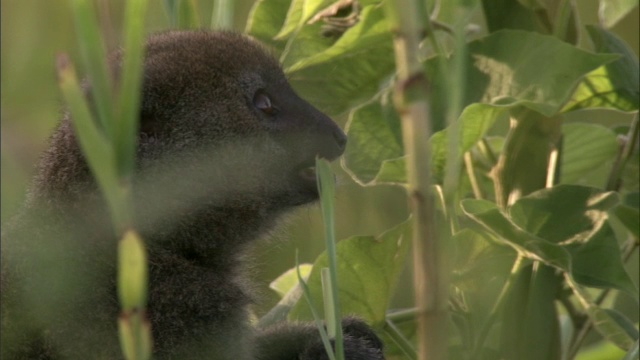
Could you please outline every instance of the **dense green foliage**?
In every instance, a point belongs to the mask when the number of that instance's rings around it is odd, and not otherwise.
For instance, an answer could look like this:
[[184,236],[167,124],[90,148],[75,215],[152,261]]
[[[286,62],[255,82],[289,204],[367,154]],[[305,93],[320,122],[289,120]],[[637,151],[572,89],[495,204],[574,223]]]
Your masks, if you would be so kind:
[[[425,33],[421,60],[431,85],[430,105],[433,136],[423,138],[431,147],[433,190],[439,200],[440,240],[446,244],[446,261],[443,270],[449,276],[450,324],[448,331],[450,359],[638,359],[638,277],[624,268],[629,259],[637,263],[640,222],[638,130],[639,84],[638,57],[610,28],[639,4],[634,0],[600,0],[600,25],[582,26],[581,15],[571,1],[523,0],[464,0],[458,1],[428,1],[422,17],[430,19],[435,32]],[[382,0],[359,0],[359,7],[345,6],[336,14],[325,12],[336,0],[257,0],[249,16],[246,31],[274,49],[296,91],[320,109],[339,119],[347,118],[348,148],[342,160],[343,168],[364,191],[364,198],[388,184],[406,189],[407,181],[401,122],[392,103],[396,85],[393,34]],[[413,308],[398,308],[411,302],[404,270],[409,259],[412,226],[423,219],[408,218],[375,236],[351,236],[336,243],[340,307],[343,314],[356,314],[375,326],[384,338],[389,359],[415,358],[416,333]],[[311,309],[297,288],[296,271],[289,271],[272,284],[283,300],[257,323],[262,327],[284,319],[313,320]],[[102,189],[118,198],[115,177],[130,170],[132,139],[109,134],[123,142],[109,145],[85,137],[89,147],[113,146],[120,150],[95,150],[95,155],[108,156],[111,167],[95,167],[94,172],[107,178]],[[209,12],[195,0],[164,0],[168,16],[164,27],[198,27],[209,24]],[[85,58],[84,71],[100,83],[104,48],[81,48],[98,42],[97,25],[86,23],[79,28],[95,27],[79,45]],[[322,253],[311,267],[303,265],[312,302],[323,303],[321,273],[331,259]],[[347,224],[377,211],[366,203],[349,209],[360,213],[347,220]],[[211,23],[229,24],[214,7]],[[621,112],[636,115],[611,122],[608,117]],[[123,324],[124,347],[135,348]],[[445,181],[453,185],[454,193],[442,196]],[[96,122],[110,127],[108,110]],[[126,124],[112,132],[126,133],[134,127]],[[126,113],[137,106],[133,103],[121,105]],[[136,90],[135,83],[123,86],[126,91]],[[105,95],[98,100],[117,101]],[[8,165],[3,151],[3,171]],[[375,219],[364,226],[374,227]]]
[[[440,232],[450,248],[447,272],[451,273],[451,325],[449,333],[451,357],[466,359],[492,359],[501,356],[511,359],[558,359],[575,356],[584,338],[577,335],[590,321],[601,336],[629,354],[638,353],[637,320],[602,305],[609,291],[638,303],[638,289],[624,268],[624,261],[636,253],[638,220],[637,115],[631,124],[615,127],[603,120],[595,124],[562,121],[568,113],[595,108],[638,113],[638,60],[626,44],[604,26],[579,27],[579,14],[566,2],[468,1],[439,3],[443,24],[434,35],[444,49],[438,54],[425,39],[423,64],[432,86],[431,121],[435,133],[429,140],[432,153],[432,175],[440,192],[449,162],[460,164],[455,195],[440,206],[454,211],[439,216],[448,223]],[[325,13],[322,22],[310,21],[333,1],[263,1],[256,3],[246,30],[277,49],[292,84],[303,96],[332,115],[348,114],[349,145],[342,164],[355,181],[364,186],[391,184],[402,186],[407,182],[400,121],[391,101],[395,81],[392,33],[381,1],[359,1],[360,9],[346,4],[338,14]],[[386,336],[390,354],[412,358],[411,316],[404,314],[394,324],[394,311],[387,309],[402,265],[406,260],[412,222],[407,221],[377,237],[353,237],[338,243],[339,288],[344,313],[357,313],[379,328]],[[468,31],[463,54],[453,51],[454,35],[441,29],[469,30],[459,20],[476,18],[482,12],[488,30]],[[326,255],[321,255],[315,263],[307,284],[317,303],[322,303],[320,269],[328,265]],[[336,31],[340,34],[331,38],[321,35],[340,18],[345,21],[357,11],[358,21]],[[289,314],[290,319],[313,319],[305,301],[300,301]],[[455,91],[463,98],[461,114],[446,114]],[[602,25],[611,25],[620,14],[608,14],[611,4],[602,1]],[[458,158],[450,158],[451,129],[457,129]],[[452,84],[452,68],[462,63],[463,82]],[[587,48],[576,45],[579,33],[587,33],[594,46]],[[608,173],[608,179],[594,178],[594,170]],[[557,165],[549,165],[554,153],[560,153]],[[609,359],[621,356],[618,350],[610,350]],[[511,118],[511,129],[505,130],[505,118]],[[616,142],[616,133],[628,135]],[[636,6],[630,1],[625,12]],[[456,125],[446,123],[452,116]]]

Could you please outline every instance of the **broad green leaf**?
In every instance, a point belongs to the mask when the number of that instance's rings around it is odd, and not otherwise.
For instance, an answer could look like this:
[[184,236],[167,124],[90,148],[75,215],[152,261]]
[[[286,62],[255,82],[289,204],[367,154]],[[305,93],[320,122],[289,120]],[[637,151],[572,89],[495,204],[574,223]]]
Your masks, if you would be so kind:
[[[288,38],[279,59],[286,73],[292,65],[314,56],[325,51],[332,46],[335,42],[334,38],[322,36],[322,25],[319,23],[309,25],[305,25]],[[293,84],[295,88],[298,85]]]
[[585,286],[604,288],[613,288],[625,291],[634,298],[638,299],[638,291],[634,283],[625,270],[619,246],[614,233],[608,222],[604,222],[597,230],[582,242],[570,243],[564,247],[571,253],[573,266],[572,273],[575,281]]
[[258,0],[253,6],[250,13],[245,30],[246,33],[281,51],[284,46],[284,42],[279,42],[274,39],[284,22],[291,0]]
[[[269,287],[280,295],[282,298],[298,284],[298,280],[295,267],[288,270],[270,283]],[[300,264],[299,268],[301,273],[302,277],[307,279],[313,265],[309,264]]]
[[[380,171],[382,164],[385,160],[397,158],[403,155],[403,149],[400,120],[386,95],[380,99],[386,103],[384,105],[377,99],[351,112],[346,128],[349,138],[343,159],[343,165],[356,181],[362,184],[370,183]],[[404,167],[401,172],[405,172]]]
[[[384,322],[387,308],[400,271],[404,264],[411,237],[411,221],[408,220],[377,237],[369,236],[356,236],[338,242],[337,247],[339,295],[343,314],[355,314],[361,317],[369,323],[380,325]],[[313,300],[315,304],[322,304],[322,296],[320,272],[323,267],[327,267],[328,261],[326,253],[322,253],[315,262],[307,283]],[[313,318],[306,302],[300,301],[288,316],[292,320],[309,320]]]
[[593,321],[595,329],[606,339],[617,345],[620,348],[624,350],[629,350],[637,339],[632,338],[627,332],[625,326],[620,325],[616,319],[614,319],[608,311],[593,305],[587,308],[587,313],[590,319]]
[[384,8],[369,6],[364,8],[361,14],[359,23],[344,33],[333,45],[324,51],[303,59],[285,69],[289,79],[300,95],[319,108],[331,115],[339,114],[371,98],[380,91],[383,83],[392,75],[395,68],[394,63],[392,40],[384,15]]
[[640,91],[637,86],[640,80],[638,58],[630,47],[621,39],[607,30],[594,26],[586,27],[598,53],[617,54],[620,58],[597,69],[588,74],[579,86],[569,102],[565,106],[562,111],[571,111],[584,108],[610,108],[625,111],[631,111],[638,110],[640,102]]
[[279,32],[275,35],[275,39],[280,40],[286,39],[290,35],[297,29],[303,25],[303,13],[305,5],[306,0],[292,0],[288,9],[286,17],[283,25]]
[[600,0],[599,11],[599,15],[600,23],[604,26],[608,28],[613,26],[634,8],[638,5],[638,0]]
[[561,284],[561,280],[555,273],[555,269],[539,264],[537,266],[529,265],[520,270],[507,296],[502,315],[501,340],[500,350],[504,359],[535,360],[541,359],[552,360],[561,360],[560,336],[559,338],[560,327],[555,302],[556,295]]
[[381,184],[404,185],[408,182],[407,178],[406,167],[406,158],[407,157],[403,156],[398,158],[383,161],[380,170],[372,183],[375,184]]
[[[484,292],[493,283],[495,283],[496,293],[490,293],[491,297],[491,302],[495,301],[495,297],[498,293],[498,289],[502,287],[505,279],[515,259],[515,252],[508,247],[500,246],[496,246],[487,239],[492,238],[488,234],[479,232],[466,227],[454,235],[451,240],[455,244],[456,250],[452,262],[452,271],[451,282],[467,294],[474,292],[474,297],[479,296],[478,292]],[[478,316],[483,318],[484,314]]]
[[636,239],[640,237],[640,219],[639,192],[635,192],[626,195],[622,203],[612,210],[613,213],[631,233]]
[[623,328],[626,333],[633,339],[637,341],[640,337],[639,331],[634,324],[630,319],[620,312],[614,309],[604,309],[613,320],[617,322],[620,327]]
[[[345,167],[355,180],[362,184],[380,184],[384,183],[399,184],[406,184],[406,171],[402,143],[400,121],[393,107],[386,97],[381,97],[382,102],[375,101],[357,109],[351,113],[347,126],[347,132],[349,136],[349,142],[346,149],[343,163]],[[461,126],[459,153],[463,154],[468,151],[485,135],[487,131],[504,112],[506,108],[482,104],[472,104],[465,109],[459,119]],[[436,179],[440,181],[445,170],[448,147],[447,141],[448,137],[446,129],[434,134],[431,139],[432,153],[432,168]]]
[[[458,120],[460,125],[461,132],[459,136],[460,145],[458,152],[462,158],[464,153],[470,150],[486,133],[493,125],[498,118],[507,110],[506,108],[477,103],[467,106],[463,111]],[[432,163],[432,168],[434,172],[434,176],[438,181],[442,179],[445,170],[448,150],[448,128],[434,134],[431,139]]]
[[497,236],[499,241],[504,244],[512,247],[521,254],[529,259],[541,261],[545,263],[556,267],[565,271],[569,271],[571,267],[571,261],[570,256],[566,249],[560,246],[547,241],[523,230],[510,220],[500,211],[495,203],[484,200],[478,200],[469,199],[461,201],[461,205],[464,212],[475,221],[482,225]]
[[561,183],[575,183],[587,175],[595,168],[615,158],[618,150],[618,144],[615,134],[609,129],[600,125],[580,123],[573,123],[562,126],[563,132],[563,144],[561,162],[562,160],[560,177]]
[[[469,44],[468,81],[465,103],[482,102],[468,106],[460,117],[462,132],[461,154],[470,149],[505,110],[514,106],[523,105],[546,114],[555,114],[567,99],[582,76],[601,65],[614,59],[616,55],[594,55],[577,49],[552,37],[512,30],[503,30]],[[389,125],[395,116],[391,114],[391,105],[388,101],[382,105],[370,104],[355,111],[352,115],[349,134],[350,139],[357,138],[357,145],[347,149],[345,164],[356,180],[362,183],[402,183],[406,176],[402,171],[402,163],[400,150],[400,127]],[[434,87],[432,103],[435,114],[443,114],[447,94],[437,90],[444,80],[436,58],[425,63]],[[446,132],[433,134],[434,171],[437,179],[443,168],[446,157]],[[540,71],[540,58],[549,63]],[[358,131],[369,128],[361,136]],[[379,168],[387,161],[384,169]],[[322,87],[318,84],[315,91]]]
[[560,185],[552,188],[538,191],[520,199],[508,209],[511,220],[521,228],[530,233],[547,241],[562,245],[571,255],[572,266],[570,270],[575,280],[582,285],[594,287],[612,287],[626,291],[633,296],[638,291],[624,268],[618,244],[614,234],[607,221],[607,211],[617,204],[618,199],[615,193],[587,187],[572,185]]
[[528,232],[553,243],[569,243],[583,242],[607,217],[607,211],[616,204],[618,200],[616,194],[612,192],[606,192],[599,189],[574,185],[560,185],[551,188],[538,191],[520,199],[508,209],[509,218],[518,226]]
[[[468,80],[464,105],[477,102],[510,107],[522,105],[548,116],[554,116],[569,99],[578,83],[583,76],[597,68],[618,58],[618,56],[609,54],[593,54],[579,49],[551,36],[516,30],[502,30],[480,39],[469,43],[466,74]],[[436,90],[438,84],[442,83],[443,70],[439,68],[437,58],[427,61],[428,72]],[[441,106],[438,100],[434,97],[433,106]],[[441,98],[447,94],[439,94]]]

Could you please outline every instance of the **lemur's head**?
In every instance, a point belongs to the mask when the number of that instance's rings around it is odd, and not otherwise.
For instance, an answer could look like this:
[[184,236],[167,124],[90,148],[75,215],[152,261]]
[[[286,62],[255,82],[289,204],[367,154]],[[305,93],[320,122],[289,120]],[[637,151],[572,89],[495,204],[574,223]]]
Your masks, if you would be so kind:
[[228,32],[172,31],[153,36],[148,41],[144,66],[143,96],[140,127],[139,156],[141,167],[147,169],[159,166],[173,174],[170,186],[184,188],[175,195],[191,193],[214,204],[233,203],[241,205],[243,201],[262,201],[281,207],[305,204],[318,198],[314,167],[316,156],[332,160],[341,155],[346,145],[346,135],[332,120],[297,95],[289,85],[278,62],[257,42],[243,35]]

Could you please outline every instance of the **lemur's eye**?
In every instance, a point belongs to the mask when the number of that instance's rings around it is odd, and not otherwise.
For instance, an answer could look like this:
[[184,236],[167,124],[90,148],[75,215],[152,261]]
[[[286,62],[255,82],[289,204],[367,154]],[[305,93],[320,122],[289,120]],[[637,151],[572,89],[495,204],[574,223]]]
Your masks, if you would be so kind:
[[253,99],[253,103],[257,108],[263,112],[268,115],[275,115],[278,113],[278,109],[274,106],[268,94],[263,90],[258,90],[255,94]]

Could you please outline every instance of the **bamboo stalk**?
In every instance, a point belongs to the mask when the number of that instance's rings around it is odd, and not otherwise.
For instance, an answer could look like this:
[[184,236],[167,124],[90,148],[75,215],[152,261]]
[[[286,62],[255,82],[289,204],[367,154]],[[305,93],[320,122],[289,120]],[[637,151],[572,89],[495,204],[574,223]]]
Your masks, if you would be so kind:
[[413,239],[414,284],[417,315],[418,360],[438,360],[446,358],[447,340],[447,301],[446,286],[443,282],[440,268],[439,247],[435,229],[434,212],[434,202],[430,189],[430,148],[427,140],[431,132],[428,96],[428,82],[418,56],[419,45],[424,29],[420,21],[420,8],[416,1],[406,0],[399,0],[387,3],[387,10],[394,35],[394,45],[398,79],[395,94],[395,105],[402,120],[403,141],[407,157],[408,195],[410,204],[415,221]]

